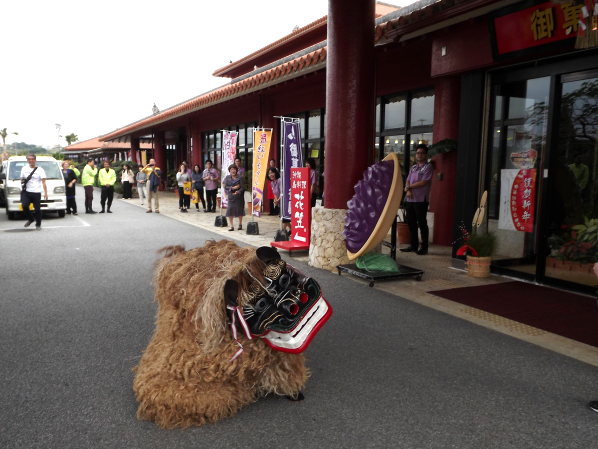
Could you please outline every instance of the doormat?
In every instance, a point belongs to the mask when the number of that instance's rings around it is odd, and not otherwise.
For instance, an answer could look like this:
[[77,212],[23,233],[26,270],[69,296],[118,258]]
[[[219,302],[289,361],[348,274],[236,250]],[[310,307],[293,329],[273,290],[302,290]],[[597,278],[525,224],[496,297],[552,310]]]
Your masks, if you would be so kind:
[[433,291],[427,292],[437,296],[497,315],[593,346],[598,347],[598,314],[597,299],[550,288],[521,282],[505,282],[486,286],[470,287]]

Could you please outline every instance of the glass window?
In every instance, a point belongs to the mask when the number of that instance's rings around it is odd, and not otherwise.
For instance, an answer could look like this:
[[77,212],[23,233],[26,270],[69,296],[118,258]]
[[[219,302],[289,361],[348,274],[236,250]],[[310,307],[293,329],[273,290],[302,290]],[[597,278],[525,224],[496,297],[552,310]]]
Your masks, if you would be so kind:
[[317,138],[321,137],[320,130],[321,132],[321,122],[320,124],[321,116],[321,110],[314,110],[309,112],[309,116],[308,127],[309,125],[308,134],[308,139]]
[[253,126],[248,126],[247,129],[247,135],[246,144],[248,145],[252,145],[253,143],[253,134],[254,130]]
[[214,135],[215,134],[211,133],[209,135],[209,148],[214,148],[215,140]]
[[486,185],[488,192],[488,229],[496,233],[498,243],[492,264],[527,273],[535,273],[537,260],[536,233],[537,219],[534,215],[538,205],[538,188],[525,189],[527,197],[521,200],[517,194],[520,180],[535,186],[540,180],[537,172],[542,165],[545,149],[547,128],[546,119],[549,102],[550,77],[545,77],[502,84],[494,87],[494,117],[489,121],[495,125],[489,129],[488,144],[488,169],[486,179]]
[[412,94],[411,105],[411,127],[432,126],[434,118],[434,89],[433,88],[422,91],[417,91]]
[[377,133],[381,131],[380,126],[380,98],[377,98],[376,102],[375,115],[375,132],[377,132]]
[[[396,135],[394,136],[386,136],[382,137],[384,143],[383,146],[384,151],[382,157],[383,158],[387,156],[392,152],[396,153],[398,157],[400,164],[402,168],[404,167],[405,153],[405,143],[406,143],[404,135]],[[402,171],[405,172],[404,168]]]
[[405,128],[405,124],[406,94],[391,97],[385,100],[385,113],[384,128],[387,129]]
[[325,119],[326,121],[325,110],[323,113],[323,123],[322,121],[323,125],[324,123],[322,131],[322,135],[325,136],[326,132],[326,127],[325,122],[326,124]]
[[216,148],[220,148],[222,147],[222,143],[221,138],[222,140],[222,134],[221,132],[217,132],[216,135]]
[[245,126],[240,124],[239,129],[238,142],[238,146],[244,146],[245,144]]

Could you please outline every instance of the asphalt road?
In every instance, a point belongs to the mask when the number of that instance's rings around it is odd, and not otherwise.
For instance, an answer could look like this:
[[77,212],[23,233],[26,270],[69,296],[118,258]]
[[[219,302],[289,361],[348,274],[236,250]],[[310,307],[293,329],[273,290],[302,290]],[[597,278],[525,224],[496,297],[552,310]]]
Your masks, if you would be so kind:
[[594,367],[445,314],[300,263],[295,265],[318,280],[335,313],[306,352],[312,375],[305,391],[306,401],[297,404],[271,396],[245,408],[233,418],[214,425],[178,430],[162,430],[150,422],[139,422],[135,416],[137,405],[132,392],[133,369],[153,334],[156,304],[152,302],[152,265],[159,247],[181,243],[192,249],[214,236],[200,229],[116,200],[112,214],[44,219],[41,231],[22,231],[23,221],[9,222],[3,210],[0,217],[0,448],[295,448],[598,448],[598,415],[585,407],[588,399],[598,399],[598,370]]

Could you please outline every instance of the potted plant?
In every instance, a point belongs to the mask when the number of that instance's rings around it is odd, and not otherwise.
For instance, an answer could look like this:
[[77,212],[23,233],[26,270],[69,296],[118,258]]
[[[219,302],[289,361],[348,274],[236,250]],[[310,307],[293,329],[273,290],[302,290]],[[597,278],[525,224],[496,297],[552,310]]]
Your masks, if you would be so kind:
[[481,278],[481,277],[490,277],[490,268],[492,256],[496,250],[497,240],[495,233],[489,231],[483,234],[477,234],[475,226],[474,229],[473,234],[468,237],[467,244],[475,255],[467,255],[468,272],[468,276]]

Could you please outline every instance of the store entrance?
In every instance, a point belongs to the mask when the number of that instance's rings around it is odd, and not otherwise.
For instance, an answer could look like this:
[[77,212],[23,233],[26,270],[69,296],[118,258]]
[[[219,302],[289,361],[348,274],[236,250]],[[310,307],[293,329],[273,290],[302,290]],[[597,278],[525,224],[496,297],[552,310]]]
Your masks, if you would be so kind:
[[551,200],[548,216],[548,241],[549,253],[546,257],[546,266],[545,275],[551,278],[595,287],[598,282],[592,271],[593,264],[598,261],[598,90],[598,70],[561,75],[558,87],[559,102],[558,111],[558,130],[552,150]]
[[494,272],[587,293],[595,293],[598,281],[592,270],[593,263],[598,262],[598,69],[582,70],[570,73],[559,73],[556,63],[551,70],[538,68],[500,74],[493,76],[491,112],[489,119],[485,187],[488,192],[488,229],[496,233],[498,240],[498,247],[492,263]]

